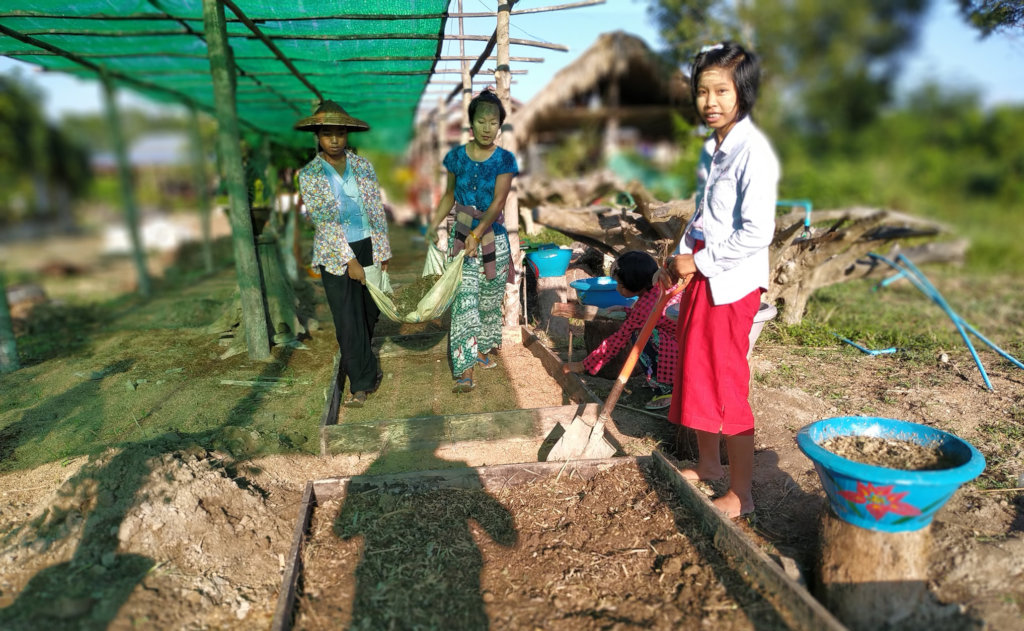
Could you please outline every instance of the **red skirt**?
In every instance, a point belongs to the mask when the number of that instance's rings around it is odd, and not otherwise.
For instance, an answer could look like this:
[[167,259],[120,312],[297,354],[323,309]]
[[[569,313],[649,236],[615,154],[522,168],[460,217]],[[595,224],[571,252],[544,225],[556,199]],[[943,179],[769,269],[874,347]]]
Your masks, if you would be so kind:
[[748,398],[750,373],[747,358],[750,331],[760,304],[761,289],[756,289],[736,302],[718,306],[713,303],[709,281],[698,271],[694,276],[681,303],[677,331],[680,353],[680,366],[676,373],[668,421],[697,430],[732,435],[753,433],[754,420]]

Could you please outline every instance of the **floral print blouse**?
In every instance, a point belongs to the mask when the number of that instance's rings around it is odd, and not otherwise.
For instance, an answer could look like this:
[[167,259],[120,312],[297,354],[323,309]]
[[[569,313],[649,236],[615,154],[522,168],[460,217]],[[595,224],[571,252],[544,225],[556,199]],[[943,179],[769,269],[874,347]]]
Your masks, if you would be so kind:
[[[313,267],[322,265],[326,271],[334,275],[344,275],[347,271],[347,263],[355,257],[346,237],[340,217],[340,204],[332,190],[329,179],[324,170],[324,161],[316,157],[299,171],[297,177],[301,196],[315,227],[312,263]],[[357,179],[360,201],[368,217],[374,263],[390,260],[392,255],[388,234],[387,222],[376,174],[370,162],[348,150],[346,156],[348,166],[353,170]]]

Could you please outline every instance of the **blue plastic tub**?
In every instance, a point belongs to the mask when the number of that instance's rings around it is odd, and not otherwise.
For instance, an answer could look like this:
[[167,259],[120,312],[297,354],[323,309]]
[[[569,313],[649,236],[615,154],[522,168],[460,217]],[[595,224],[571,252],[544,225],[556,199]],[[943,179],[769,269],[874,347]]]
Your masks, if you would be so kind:
[[[818,421],[802,428],[797,435],[798,446],[814,464],[833,510],[838,517],[854,525],[875,531],[896,532],[918,530],[930,524],[935,513],[949,500],[960,485],[977,477],[984,470],[985,460],[981,453],[969,443],[949,433],[920,424],[878,417],[837,417]],[[954,464],[950,469],[915,471],[895,469],[855,462],[824,449],[820,444],[832,437],[849,435],[896,439],[940,449]]]
[[555,277],[565,275],[571,259],[572,250],[559,247],[554,244],[542,244],[535,250],[527,250],[526,258],[534,273],[538,277]]
[[571,282],[570,286],[577,291],[580,304],[596,306],[600,308],[604,308],[617,305],[630,306],[636,301],[638,297],[625,298],[617,291],[617,282],[611,277],[604,276],[581,279]]

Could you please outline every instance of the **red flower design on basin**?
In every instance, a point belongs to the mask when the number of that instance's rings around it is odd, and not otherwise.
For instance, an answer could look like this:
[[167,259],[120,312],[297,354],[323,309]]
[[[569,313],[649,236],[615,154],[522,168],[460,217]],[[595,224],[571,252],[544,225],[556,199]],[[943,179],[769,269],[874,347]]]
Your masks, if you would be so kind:
[[921,514],[921,510],[914,506],[901,501],[908,492],[892,493],[894,485],[882,486],[876,486],[870,483],[864,483],[858,480],[856,491],[840,490],[839,494],[848,501],[859,504],[865,504],[865,508],[876,520],[881,519],[889,512],[903,516],[916,516]]

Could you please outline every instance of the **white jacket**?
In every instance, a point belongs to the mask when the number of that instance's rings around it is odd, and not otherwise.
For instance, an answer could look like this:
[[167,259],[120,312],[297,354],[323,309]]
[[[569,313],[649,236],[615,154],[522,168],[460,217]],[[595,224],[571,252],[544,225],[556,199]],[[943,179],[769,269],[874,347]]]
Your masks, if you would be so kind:
[[695,242],[692,232],[694,220],[702,213],[705,247],[693,256],[696,267],[709,281],[714,304],[719,305],[735,302],[759,287],[767,290],[769,282],[769,247],[774,235],[777,188],[780,172],[778,160],[767,138],[747,116],[736,123],[716,152],[714,133],[705,143],[697,171],[696,211],[687,228],[675,254],[692,253]]

